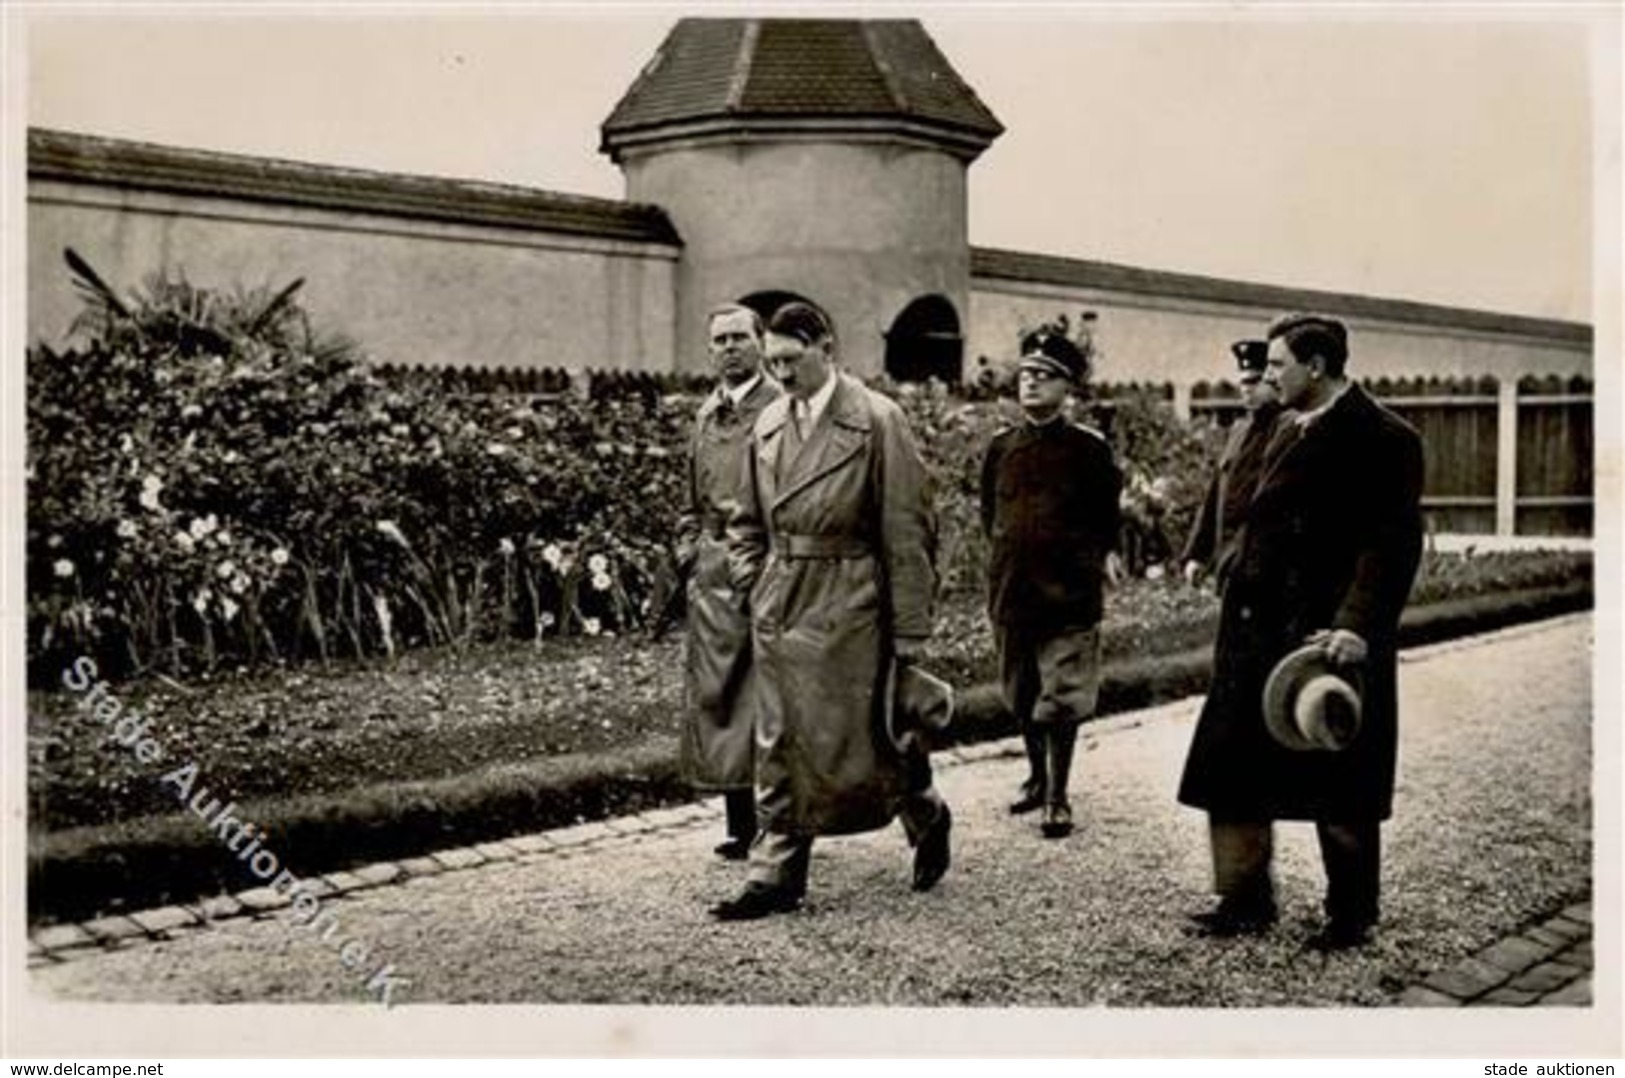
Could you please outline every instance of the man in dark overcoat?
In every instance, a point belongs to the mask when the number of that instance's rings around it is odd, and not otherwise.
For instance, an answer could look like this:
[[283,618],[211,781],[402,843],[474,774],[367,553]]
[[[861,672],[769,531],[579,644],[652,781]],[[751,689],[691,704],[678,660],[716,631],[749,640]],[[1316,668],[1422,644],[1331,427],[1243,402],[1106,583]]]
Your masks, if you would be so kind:
[[[1209,813],[1218,908],[1197,917],[1204,935],[1264,932],[1277,918],[1270,873],[1272,820],[1314,820],[1327,879],[1324,926],[1310,942],[1327,951],[1366,943],[1379,915],[1380,822],[1391,815],[1397,750],[1396,652],[1399,619],[1419,564],[1423,529],[1419,505],[1423,473],[1422,443],[1415,430],[1346,379],[1347,332],[1342,322],[1316,314],[1280,318],[1268,328],[1267,375],[1286,409],[1270,443],[1223,594],[1212,685],[1194,733],[1178,794],[1180,801]],[[1271,739],[1262,714],[1262,689],[1275,663],[1307,642],[1320,644],[1329,662],[1356,670],[1363,685],[1363,723],[1353,743],[1342,750],[1293,751]]]
[[761,370],[763,323],[755,310],[729,304],[712,311],[708,320],[708,346],[719,382],[697,411],[690,453],[690,509],[679,523],[678,558],[686,579],[688,623],[685,644],[685,684],[688,708],[679,755],[686,779],[698,789],[723,791],[727,838],[715,851],[724,858],[743,861],[756,834],[754,794],[754,710],[749,689],[752,675],[749,617],[745,595],[734,587],[729,571],[725,530],[728,517],[737,506],[744,477],[745,442],[760,411],[782,392]]
[[917,739],[900,746],[889,733],[897,666],[919,660],[933,628],[935,527],[928,475],[900,407],[835,367],[836,337],[826,314],[811,304],[796,301],[778,309],[767,323],[766,366],[787,393],[761,411],[749,441],[740,506],[728,526],[735,586],[749,590],[756,669],[758,811],[763,832],[752,847],[746,889],[711,912],[721,920],[748,920],[793,910],[804,900],[813,837],[875,830],[899,816],[914,847],[913,888],[928,891],[949,867],[950,812],[934,788],[926,749]]
[[1264,380],[1269,342],[1257,339],[1235,341],[1230,348],[1238,365],[1238,383],[1244,414],[1231,425],[1216,468],[1181,556],[1185,581],[1194,584],[1208,575],[1220,591],[1237,549],[1242,524],[1258,478],[1280,408],[1274,387]]

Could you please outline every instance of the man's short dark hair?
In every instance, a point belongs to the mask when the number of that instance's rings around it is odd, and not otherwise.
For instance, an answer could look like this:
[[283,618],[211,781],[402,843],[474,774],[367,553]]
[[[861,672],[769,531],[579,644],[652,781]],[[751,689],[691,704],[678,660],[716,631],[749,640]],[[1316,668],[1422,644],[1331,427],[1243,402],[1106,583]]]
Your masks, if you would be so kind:
[[707,315],[705,323],[708,331],[713,322],[719,318],[741,313],[749,314],[752,331],[759,338],[764,334],[765,328],[763,320],[759,312],[748,306],[738,303],[725,303],[712,308]]
[[819,307],[807,301],[792,301],[779,307],[768,320],[766,331],[771,334],[793,338],[805,345],[811,345],[834,337],[834,332],[828,315]]
[[1341,377],[1348,357],[1347,328],[1340,320],[1317,314],[1292,314],[1277,318],[1270,325],[1266,334],[1267,340],[1282,338],[1295,359],[1302,364],[1316,356],[1322,357],[1326,374],[1332,377]]

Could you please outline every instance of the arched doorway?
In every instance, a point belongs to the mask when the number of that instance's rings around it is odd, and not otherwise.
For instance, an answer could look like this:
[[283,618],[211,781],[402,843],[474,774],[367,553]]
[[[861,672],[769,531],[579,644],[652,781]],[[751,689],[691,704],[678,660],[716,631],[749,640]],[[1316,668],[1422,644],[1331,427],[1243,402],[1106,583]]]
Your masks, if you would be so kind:
[[750,294],[738,300],[740,304],[756,311],[765,323],[778,308],[790,302],[813,303],[802,295],[793,292],[777,290],[765,290]]
[[930,295],[913,300],[899,315],[886,335],[885,371],[896,382],[921,382],[934,377],[951,384],[961,381],[963,365],[963,340],[958,317],[951,302],[941,295]]

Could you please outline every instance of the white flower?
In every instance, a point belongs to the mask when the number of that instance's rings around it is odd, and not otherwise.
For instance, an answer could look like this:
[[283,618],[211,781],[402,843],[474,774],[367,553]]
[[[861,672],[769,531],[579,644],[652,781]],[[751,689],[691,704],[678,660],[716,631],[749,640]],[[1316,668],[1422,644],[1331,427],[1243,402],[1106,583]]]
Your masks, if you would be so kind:
[[155,512],[161,509],[159,498],[159,488],[151,487],[144,487],[139,497],[139,502],[143,508]]
[[178,546],[186,553],[192,553],[195,548],[195,543],[190,534],[184,531],[176,533],[175,540]]
[[591,579],[591,584],[594,589],[598,591],[608,591],[611,585],[611,579],[606,573],[594,573]]
[[598,618],[591,617],[583,618],[582,625],[584,632],[590,636],[597,636],[601,631],[601,624]]
[[189,526],[188,531],[191,537],[195,540],[201,540],[209,534],[209,530],[203,518],[194,518]]
[[228,597],[222,599],[222,608],[223,614],[226,620],[232,620],[239,611],[239,607],[237,603]]
[[550,612],[543,612],[540,616],[539,620],[540,624],[544,629],[552,627],[556,621],[555,616]]
[[410,434],[410,429],[406,424],[396,423],[389,428],[389,433],[393,436],[399,438],[404,438]]
[[486,451],[489,455],[497,457],[503,456],[510,452],[509,447],[500,443],[491,443],[486,446]]
[[281,566],[285,565],[289,560],[289,552],[283,548],[279,547],[272,550],[269,555],[270,559],[274,565]]
[[213,537],[213,541],[220,546],[228,546],[232,543],[232,538],[229,531],[221,530]]
[[135,538],[138,532],[136,524],[132,521],[125,519],[121,519],[117,527],[116,532],[120,538],[129,539]]
[[543,560],[556,571],[560,569],[563,559],[563,553],[560,547],[555,543],[548,543],[543,550]]
[[234,563],[229,559],[218,564],[216,568],[216,573],[217,577],[223,580],[233,577],[237,572],[237,568]]
[[201,615],[205,613],[209,601],[212,596],[212,592],[208,588],[204,588],[195,595],[192,604],[195,611]]
[[606,572],[608,568],[608,559],[602,554],[594,554],[588,560],[588,567],[589,571],[595,574],[602,574]]
[[403,547],[409,546],[404,535],[393,520],[379,520],[375,526],[377,531]]
[[204,522],[206,529],[206,533],[213,533],[219,526],[217,515],[211,512],[204,518]]
[[180,414],[184,418],[194,418],[202,414],[202,407],[194,402],[183,407]]
[[121,452],[127,455],[133,451],[133,440],[130,434],[125,433],[121,435],[119,447]]
[[62,537],[58,534],[52,534],[47,539],[46,545],[48,549],[58,549],[62,544]]
[[505,557],[511,557],[515,552],[515,547],[511,539],[504,537],[499,542],[499,552]]
[[63,558],[56,561],[53,566],[53,570],[56,576],[62,578],[67,578],[73,576],[75,572],[75,565],[71,560]]
[[230,585],[233,592],[240,595],[246,591],[251,583],[250,578],[243,574],[237,573],[231,580]]
[[1164,575],[1164,568],[1162,564],[1158,563],[1150,566],[1146,569],[1145,575],[1147,580],[1153,581],[1157,581],[1162,579]]
[[163,488],[164,482],[155,475],[150,474],[144,477],[142,485],[144,492],[150,491],[155,495]]

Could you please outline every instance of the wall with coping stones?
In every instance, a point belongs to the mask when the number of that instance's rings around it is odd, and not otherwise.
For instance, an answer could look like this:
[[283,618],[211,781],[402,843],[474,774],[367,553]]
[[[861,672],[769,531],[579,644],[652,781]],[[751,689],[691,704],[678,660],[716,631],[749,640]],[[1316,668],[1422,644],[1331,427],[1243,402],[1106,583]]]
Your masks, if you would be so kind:
[[319,329],[346,333],[381,363],[671,370],[674,354],[676,249],[666,245],[547,233],[527,228],[421,220],[401,216],[136,190],[93,184],[33,180],[28,186],[28,340],[60,344],[82,306],[62,251],[72,245],[113,288],[129,292],[158,270],[181,271],[196,285],[222,289],[284,286],[299,277],[306,279],[299,298]]

